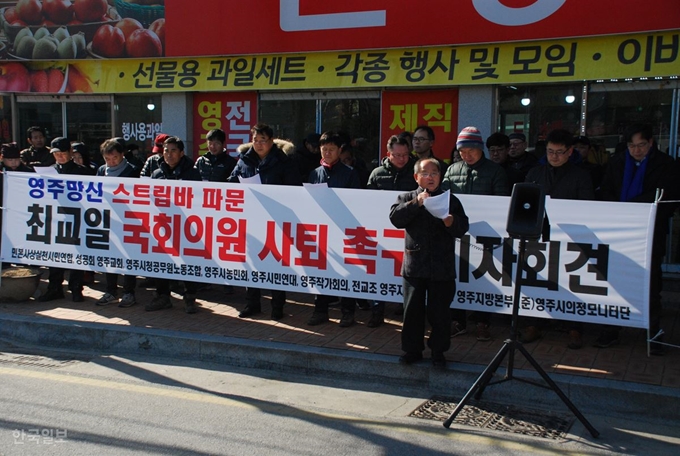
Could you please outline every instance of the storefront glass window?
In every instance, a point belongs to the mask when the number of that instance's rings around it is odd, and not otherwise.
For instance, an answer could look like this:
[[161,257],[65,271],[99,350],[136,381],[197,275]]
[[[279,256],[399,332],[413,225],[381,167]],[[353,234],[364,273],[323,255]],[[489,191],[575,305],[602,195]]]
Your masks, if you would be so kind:
[[[0,96],[0,140],[2,143],[6,143],[14,141],[14,138],[12,136],[12,123],[11,100],[11,96]],[[17,140],[19,146],[23,148],[23,144],[22,144]]]
[[499,88],[499,131],[505,134],[516,132],[521,132],[525,134],[530,147],[534,147],[537,141],[542,140],[551,130],[561,128],[572,132],[578,136],[580,129],[582,90],[582,84],[565,84],[560,85],[505,86]]
[[380,100],[377,98],[348,99],[333,98],[329,99],[303,100],[260,100],[258,108],[258,115],[259,121],[269,124],[279,137],[290,140],[299,146],[308,134],[317,131],[317,125],[320,125],[319,132],[333,130],[345,132],[353,139],[357,156],[369,165],[379,155],[380,112]]
[[114,101],[115,123],[115,136],[124,138],[127,144],[136,144],[140,147],[140,151],[149,155],[153,147],[153,143],[155,136],[163,131],[162,122],[162,103],[160,95],[135,95],[131,96],[116,96]]

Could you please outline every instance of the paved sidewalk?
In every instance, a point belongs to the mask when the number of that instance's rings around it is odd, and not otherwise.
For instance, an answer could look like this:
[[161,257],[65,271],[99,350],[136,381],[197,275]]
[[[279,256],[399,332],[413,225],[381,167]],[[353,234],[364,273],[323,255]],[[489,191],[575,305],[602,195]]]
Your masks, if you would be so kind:
[[[305,324],[313,309],[312,295],[290,293],[284,310],[285,318],[278,322],[269,319],[270,308],[268,292],[263,292],[262,313],[250,319],[240,319],[236,316],[245,303],[245,289],[236,287],[233,294],[227,295],[223,286],[209,284],[198,293],[199,313],[192,315],[185,314],[181,296],[173,293],[173,309],[147,313],[142,305],[152,299],[152,290],[138,287],[136,292],[138,305],[130,308],[119,308],[115,303],[104,306],[94,305],[104,290],[104,275],[97,273],[95,283],[84,288],[85,302],[73,304],[69,291],[65,292],[65,299],[44,303],[33,300],[21,303],[0,303],[0,316],[44,317],[56,321],[106,324],[119,328],[131,327],[178,331],[209,336],[224,336],[246,340],[292,344],[296,346],[340,350],[334,353],[361,353],[396,356],[400,354],[400,317],[394,315],[395,305],[387,304],[387,322],[380,327],[372,329],[364,326],[370,317],[370,311],[356,309],[357,324],[349,328],[339,328],[340,309],[330,308],[331,322],[324,325],[311,327]],[[566,349],[566,326],[554,321],[541,340],[525,346],[549,374],[562,374],[674,388],[680,388],[680,349],[670,347],[664,357],[646,357],[645,331],[632,329],[623,329],[621,344],[605,349],[591,347],[598,333],[598,327],[587,325],[584,337],[585,347],[579,350]],[[471,333],[453,338],[451,350],[446,354],[451,368],[460,365],[487,365],[498,351],[509,332],[509,326],[500,317],[492,320],[492,341],[478,342],[474,335],[474,323],[470,323]],[[663,327],[666,332],[666,342],[680,346],[678,319],[680,313],[680,292],[664,292],[665,308]],[[519,353],[516,357],[516,368],[532,369]],[[46,284],[44,279],[40,289],[45,290]]]

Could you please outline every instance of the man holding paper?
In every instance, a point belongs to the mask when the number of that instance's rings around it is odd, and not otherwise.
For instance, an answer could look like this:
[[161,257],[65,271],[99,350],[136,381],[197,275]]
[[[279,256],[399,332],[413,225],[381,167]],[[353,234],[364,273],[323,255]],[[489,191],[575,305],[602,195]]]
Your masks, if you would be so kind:
[[443,368],[447,365],[444,354],[450,347],[451,320],[449,307],[454,297],[456,288],[455,249],[455,238],[460,238],[468,231],[469,223],[461,202],[449,192],[443,192],[440,187],[441,171],[438,161],[432,158],[418,160],[414,167],[414,177],[418,185],[418,189],[400,195],[390,211],[390,220],[395,227],[405,229],[405,249],[402,267],[404,302],[405,307],[402,334],[402,348],[405,352],[400,358],[401,363],[410,364],[421,360],[424,348],[425,320],[426,316],[432,330],[427,344],[432,352],[432,362],[435,367]]

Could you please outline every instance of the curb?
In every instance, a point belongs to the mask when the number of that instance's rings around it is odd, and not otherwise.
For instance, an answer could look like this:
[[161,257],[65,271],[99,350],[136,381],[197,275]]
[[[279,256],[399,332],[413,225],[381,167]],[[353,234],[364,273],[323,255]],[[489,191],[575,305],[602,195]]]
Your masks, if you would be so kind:
[[[107,355],[141,355],[153,357],[192,360],[232,366],[335,378],[342,376],[343,380],[356,379],[364,385],[367,381],[376,383],[378,389],[384,384],[418,389],[425,396],[439,395],[459,399],[464,395],[484,369],[481,365],[451,363],[445,371],[433,369],[427,361],[411,366],[400,365],[396,356],[374,354],[275,342],[259,341],[223,336],[206,335],[177,331],[72,321],[56,321],[47,317],[0,315],[0,338],[11,342],[61,350],[82,350]],[[652,410],[658,419],[678,421],[677,406],[680,400],[680,390],[673,388],[560,374],[550,374],[551,378],[585,416],[589,414],[648,415]],[[517,380],[487,387],[482,399],[503,403],[518,404],[529,402],[528,406],[532,407],[568,410],[554,391]],[[542,381],[535,371],[515,370],[515,378]]]

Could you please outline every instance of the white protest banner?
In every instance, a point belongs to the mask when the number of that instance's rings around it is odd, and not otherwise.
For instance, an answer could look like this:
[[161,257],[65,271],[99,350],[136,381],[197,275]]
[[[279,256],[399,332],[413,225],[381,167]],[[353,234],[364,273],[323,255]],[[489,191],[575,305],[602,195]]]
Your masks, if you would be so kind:
[[[320,293],[397,302],[402,300],[400,269],[403,253],[403,231],[392,227],[388,214],[398,192],[311,187],[261,186],[179,181],[121,179],[8,172],[5,177],[5,203],[1,258],[6,262],[79,269],[311,293]],[[521,313],[525,315],[636,327],[648,326],[649,267],[655,205],[553,200],[545,201],[552,228],[550,242],[528,242],[526,282],[522,286]],[[457,245],[458,292],[452,306],[463,309],[510,313],[518,242],[507,237],[506,227],[509,197],[458,195],[470,220],[470,232]]]

